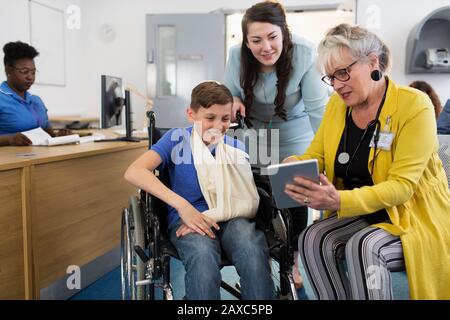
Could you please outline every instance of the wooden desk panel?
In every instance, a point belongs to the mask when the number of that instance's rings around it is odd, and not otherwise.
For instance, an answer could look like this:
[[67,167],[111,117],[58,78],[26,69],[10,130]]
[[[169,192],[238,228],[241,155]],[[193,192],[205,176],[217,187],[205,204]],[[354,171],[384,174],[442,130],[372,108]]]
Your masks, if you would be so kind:
[[34,240],[37,259],[34,264],[38,266],[39,287],[44,288],[56,280],[66,275],[66,270],[69,265],[84,265],[119,245],[121,209],[127,205],[130,195],[137,192],[136,188],[127,183],[122,177],[128,165],[146,150],[136,149],[38,165],[34,167],[32,187],[32,210],[33,232],[36,236]]
[[25,298],[24,259],[23,234],[21,211],[22,213],[21,169],[13,169],[15,170],[0,171],[0,300],[7,299],[21,299]]
[[[64,276],[69,265],[83,266],[117,246],[119,242],[121,209],[127,205],[129,197],[138,190],[123,180],[123,175],[128,165],[148,148],[146,140],[138,143],[117,142],[91,143],[79,145],[48,147],[0,147],[0,299],[39,299],[40,290]],[[17,155],[23,153],[34,153],[33,157],[21,157]]]

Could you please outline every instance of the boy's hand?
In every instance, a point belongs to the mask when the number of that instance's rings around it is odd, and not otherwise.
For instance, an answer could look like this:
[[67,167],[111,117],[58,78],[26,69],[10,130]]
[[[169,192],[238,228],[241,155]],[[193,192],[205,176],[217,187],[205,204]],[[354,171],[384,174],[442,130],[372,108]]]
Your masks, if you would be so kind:
[[218,224],[208,217],[202,214],[197,210],[189,203],[178,210],[179,214],[185,225],[194,231],[202,235],[207,235],[214,240],[215,235],[211,228],[213,226],[216,230],[220,230]]
[[183,223],[176,232],[176,236],[178,237],[182,237],[190,233],[192,233],[196,232],[185,224]]

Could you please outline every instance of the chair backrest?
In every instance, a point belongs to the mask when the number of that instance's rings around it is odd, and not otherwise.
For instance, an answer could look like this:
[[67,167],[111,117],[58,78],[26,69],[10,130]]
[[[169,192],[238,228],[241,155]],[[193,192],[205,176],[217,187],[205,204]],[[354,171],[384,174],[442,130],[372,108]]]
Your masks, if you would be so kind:
[[438,153],[441,160],[447,177],[449,187],[450,189],[450,135],[438,135],[439,142],[439,146]]
[[[167,229],[168,227],[168,208],[167,204],[158,198],[150,195],[151,201],[151,206],[150,210],[157,215],[159,222],[161,235],[163,239],[168,239]],[[155,124],[156,120],[154,112],[150,111],[146,113],[149,120],[148,132],[149,134],[149,149],[151,149],[152,145],[156,143],[169,129],[163,129],[157,128]],[[158,172],[158,179],[166,186],[169,188],[171,187],[170,180],[168,169],[167,168],[163,170]]]

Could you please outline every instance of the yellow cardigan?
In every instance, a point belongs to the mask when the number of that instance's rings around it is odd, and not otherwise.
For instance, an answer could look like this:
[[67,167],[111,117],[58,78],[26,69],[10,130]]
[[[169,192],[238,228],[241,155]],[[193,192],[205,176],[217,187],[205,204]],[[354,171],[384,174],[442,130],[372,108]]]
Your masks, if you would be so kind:
[[[439,143],[437,138],[435,118],[432,104],[427,95],[414,89],[397,85],[390,79],[385,103],[380,115],[381,129],[396,133],[390,151],[377,149],[373,174],[374,185],[351,190],[340,190],[341,206],[337,217],[349,217],[366,214],[385,208],[389,215],[391,223],[382,223],[373,225],[401,238],[403,247],[411,299],[450,299],[450,193],[442,164],[437,153]],[[346,104],[336,93],[330,99],[321,124],[311,144],[303,156],[296,156],[298,160],[316,158],[319,162],[320,170],[325,172],[329,180],[337,183],[334,172],[334,166],[337,150],[345,125]],[[368,167],[370,173],[374,156],[374,148],[370,149]],[[389,116],[390,120],[386,127],[386,120]]]

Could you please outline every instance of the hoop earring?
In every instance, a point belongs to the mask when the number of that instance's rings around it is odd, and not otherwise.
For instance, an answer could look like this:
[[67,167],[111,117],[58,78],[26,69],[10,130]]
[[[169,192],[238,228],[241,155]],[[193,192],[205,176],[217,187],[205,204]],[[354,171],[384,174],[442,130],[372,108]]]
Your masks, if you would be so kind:
[[382,74],[380,70],[375,70],[371,72],[371,79],[375,81],[379,81],[382,77]]

